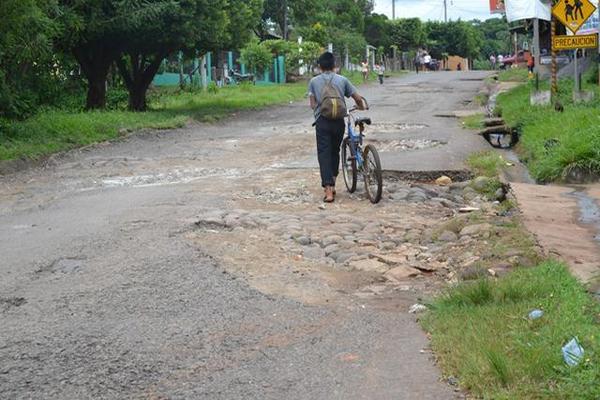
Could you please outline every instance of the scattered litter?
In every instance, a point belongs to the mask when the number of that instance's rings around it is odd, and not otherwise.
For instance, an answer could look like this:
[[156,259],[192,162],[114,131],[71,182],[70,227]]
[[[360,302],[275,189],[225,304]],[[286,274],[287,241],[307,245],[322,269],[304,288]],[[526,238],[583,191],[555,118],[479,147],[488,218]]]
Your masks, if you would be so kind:
[[577,337],[573,337],[562,349],[563,358],[566,364],[570,366],[576,366],[580,363],[583,358],[584,354],[584,350],[578,341]]
[[541,318],[544,314],[543,310],[535,309],[528,314],[528,318],[531,320],[535,320]]
[[326,208],[327,207],[323,204],[319,205],[319,207],[320,210],[325,210]]
[[409,308],[409,313],[413,314],[417,314],[423,312],[427,310],[427,307],[424,305],[417,303],[416,303]]
[[481,210],[479,209],[481,208],[471,207],[462,207],[464,208],[460,208],[459,211],[461,213],[469,213],[477,211]]

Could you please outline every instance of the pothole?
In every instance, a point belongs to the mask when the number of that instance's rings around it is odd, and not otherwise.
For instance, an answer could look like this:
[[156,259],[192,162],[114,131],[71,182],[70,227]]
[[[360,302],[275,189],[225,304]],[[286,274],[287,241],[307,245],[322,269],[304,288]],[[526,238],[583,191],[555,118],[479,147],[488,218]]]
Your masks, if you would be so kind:
[[369,142],[374,144],[379,152],[383,153],[387,152],[400,151],[413,151],[437,147],[447,144],[448,143],[435,140],[423,139],[401,139],[397,140],[384,141],[378,140],[370,140]]
[[384,123],[382,124],[374,124],[369,128],[369,132],[376,133],[395,133],[414,130],[420,130],[424,129],[428,127],[428,125],[415,123],[416,124],[408,123],[392,123],[388,124]]
[[4,312],[8,311],[10,309],[15,307],[19,307],[27,302],[25,298],[21,297],[0,297],[0,308]]
[[104,187],[112,188],[117,187],[143,187],[167,185],[193,182],[193,181],[207,177],[235,178],[243,176],[249,172],[235,168],[226,169],[222,168],[204,168],[182,169],[176,168],[170,171],[157,173],[129,176],[117,176],[103,179],[99,184]]

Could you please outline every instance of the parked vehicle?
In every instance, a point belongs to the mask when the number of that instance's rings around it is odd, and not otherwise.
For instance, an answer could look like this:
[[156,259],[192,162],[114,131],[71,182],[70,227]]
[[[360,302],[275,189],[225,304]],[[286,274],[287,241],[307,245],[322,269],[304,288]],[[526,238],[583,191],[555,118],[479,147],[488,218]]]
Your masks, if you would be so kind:
[[433,58],[429,64],[427,64],[427,68],[432,71],[438,71],[441,67],[441,62],[438,60],[434,59]]
[[528,62],[531,57],[531,53],[525,50],[521,50],[515,55],[509,56],[504,58],[502,62],[501,68],[509,68],[513,66],[513,65],[522,67],[526,67]]
[[244,82],[250,82],[254,84],[255,84],[254,74],[242,74],[236,70],[232,69],[229,71],[229,75],[226,79],[226,84],[229,85],[234,84],[238,84]]

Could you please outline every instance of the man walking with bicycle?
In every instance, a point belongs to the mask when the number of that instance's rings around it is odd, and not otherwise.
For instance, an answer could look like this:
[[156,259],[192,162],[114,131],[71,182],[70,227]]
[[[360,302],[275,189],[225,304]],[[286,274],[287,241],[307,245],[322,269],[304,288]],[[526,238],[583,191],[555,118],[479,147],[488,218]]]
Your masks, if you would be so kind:
[[347,108],[345,102],[345,97],[352,97],[355,101],[358,109],[364,109],[362,98],[348,79],[335,73],[335,56],[329,52],[325,52],[320,56],[318,63],[322,73],[310,81],[308,89],[310,102],[310,107],[314,110],[316,133],[317,151],[321,177],[321,182],[325,192],[324,202],[332,203],[335,199],[335,183],[339,172],[340,158],[340,146],[343,139],[345,127],[344,119],[347,113]]

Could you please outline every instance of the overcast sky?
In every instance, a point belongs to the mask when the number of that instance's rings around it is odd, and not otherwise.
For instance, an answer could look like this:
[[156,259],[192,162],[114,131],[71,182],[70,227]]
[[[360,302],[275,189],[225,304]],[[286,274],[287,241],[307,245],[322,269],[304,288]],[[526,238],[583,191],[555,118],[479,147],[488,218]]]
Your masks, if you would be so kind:
[[[418,17],[424,20],[443,20],[444,11],[443,0],[396,0],[396,18],[413,17]],[[448,10],[448,18],[454,20],[460,18],[464,20],[477,19],[483,20],[493,17],[489,11],[489,0],[447,0]],[[391,19],[392,13],[392,0],[375,0],[375,12],[388,15]]]

